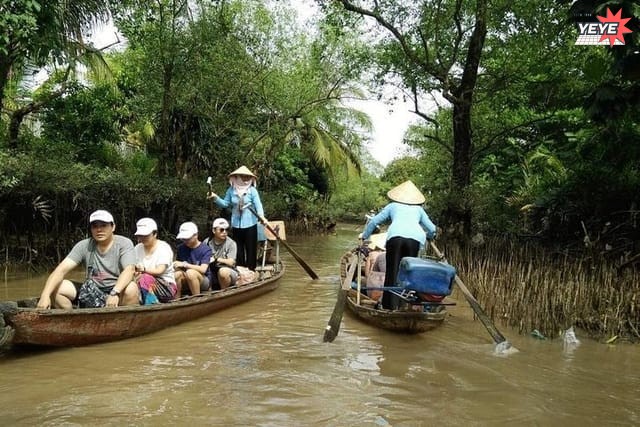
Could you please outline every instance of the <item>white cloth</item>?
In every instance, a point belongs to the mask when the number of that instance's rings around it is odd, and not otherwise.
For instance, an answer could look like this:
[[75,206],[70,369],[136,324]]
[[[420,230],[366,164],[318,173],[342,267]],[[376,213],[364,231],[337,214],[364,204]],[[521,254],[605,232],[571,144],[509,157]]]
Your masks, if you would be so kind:
[[134,250],[137,262],[143,264],[146,270],[154,269],[158,266],[163,265],[167,266],[163,274],[157,277],[162,279],[167,283],[176,283],[174,274],[173,263],[173,251],[170,245],[164,241],[158,240],[155,248],[152,253],[146,255],[143,243],[139,243],[135,246]]

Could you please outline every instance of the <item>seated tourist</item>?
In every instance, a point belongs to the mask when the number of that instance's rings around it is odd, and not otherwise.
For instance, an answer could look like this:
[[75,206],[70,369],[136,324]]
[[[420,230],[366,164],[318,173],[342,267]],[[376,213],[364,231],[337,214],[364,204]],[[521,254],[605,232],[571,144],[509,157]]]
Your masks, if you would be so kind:
[[383,288],[386,268],[386,260],[385,247],[386,233],[378,233],[380,234],[375,234],[370,237],[370,242],[368,246],[370,250],[365,263],[365,269],[367,278],[366,285],[369,289],[367,291],[367,295],[374,300],[380,300],[383,294],[383,290],[374,288]]
[[238,275],[236,268],[236,262],[237,248],[236,244],[228,235],[229,223],[223,218],[218,218],[214,220],[212,227],[213,236],[204,241],[211,248],[212,252],[210,267],[210,276],[212,285],[212,289],[224,289],[237,283]]
[[84,307],[90,307],[78,299],[82,283],[69,280],[64,278],[80,264],[85,264],[87,273],[85,284],[90,282],[102,292],[96,292],[100,298],[95,298],[91,307],[105,306],[112,307],[120,305],[135,305],[139,303],[139,296],[138,287],[133,280],[135,261],[135,256],[131,240],[125,237],[114,234],[115,228],[114,220],[111,214],[104,210],[97,210],[90,215],[89,220],[91,237],[78,242],[68,254],[48,277],[37,305],[41,309],[58,308],[71,309],[75,304]]
[[142,218],[136,223],[137,228],[135,234],[139,243],[135,246],[134,250],[136,257],[136,272],[135,277],[140,289],[142,303],[147,304],[158,302],[168,302],[175,298],[177,291],[173,263],[173,251],[170,245],[166,242],[157,238],[158,229],[155,221],[150,218]]
[[177,237],[183,242],[178,246],[177,253],[177,259],[173,264],[177,290],[176,297],[179,298],[183,293],[183,289],[192,295],[195,295],[210,289],[209,272],[209,265],[212,252],[210,247],[199,240],[198,233],[198,229],[195,223],[191,222],[186,222],[181,225]]

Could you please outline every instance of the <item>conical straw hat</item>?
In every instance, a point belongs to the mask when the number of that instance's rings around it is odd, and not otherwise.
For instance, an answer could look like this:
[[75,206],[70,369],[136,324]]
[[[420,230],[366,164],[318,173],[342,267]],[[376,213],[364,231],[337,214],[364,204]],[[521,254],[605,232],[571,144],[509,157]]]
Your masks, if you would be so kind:
[[412,205],[419,205],[425,203],[425,197],[410,179],[390,190],[387,194],[388,198],[392,200],[400,203]]
[[238,175],[247,175],[252,176],[255,178],[257,178],[255,174],[249,170],[246,166],[243,165],[234,171],[229,174],[229,176]]

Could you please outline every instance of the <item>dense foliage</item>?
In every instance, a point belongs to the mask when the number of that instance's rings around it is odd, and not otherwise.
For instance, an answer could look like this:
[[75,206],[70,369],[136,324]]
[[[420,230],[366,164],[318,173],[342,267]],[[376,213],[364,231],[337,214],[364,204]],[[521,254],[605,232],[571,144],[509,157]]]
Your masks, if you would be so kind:
[[[204,220],[213,214],[202,197],[206,176],[213,176],[216,191],[224,191],[227,173],[243,163],[257,172],[269,216],[281,217],[313,229],[341,219],[361,220],[366,212],[384,205],[386,190],[408,178],[414,180],[426,193],[428,211],[444,229],[469,238],[474,232],[515,234],[545,239],[584,242],[627,256],[637,253],[640,151],[638,122],[638,1],[619,2],[623,15],[631,17],[624,47],[575,46],[575,22],[618,8],[615,3],[542,1],[535,4],[506,2],[318,1],[320,15],[304,29],[293,10],[281,2],[140,0],[47,2],[23,0],[12,3],[0,19],[1,134],[0,225],[4,247],[38,246],[36,230],[49,227],[63,240],[91,209],[98,206],[119,208],[122,225],[128,228],[138,213],[156,209],[168,231],[187,216]],[[405,135],[412,154],[391,161],[384,170],[362,148],[371,124],[363,113],[343,106],[345,98],[362,96],[363,84],[374,92],[390,82],[398,86],[422,121]],[[110,14],[123,42],[108,51],[87,42],[87,31]],[[44,65],[47,72],[44,80],[31,74]],[[543,19],[540,8],[550,12]]]
[[[458,232],[459,217],[450,217],[455,209],[471,213],[473,230],[492,233],[511,233],[555,241],[584,241],[616,256],[639,252],[634,244],[640,237],[637,221],[640,203],[640,152],[638,118],[639,37],[638,1],[610,2],[469,2],[393,2],[336,0],[323,2],[335,22],[351,24],[375,41],[373,53],[366,59],[376,65],[373,86],[384,80],[397,81],[423,121],[408,132],[405,140],[418,155],[397,160],[388,166],[383,181],[399,182],[410,176],[432,197],[428,204],[436,210],[440,225]],[[622,17],[630,17],[624,47],[575,46],[577,21],[596,21],[596,15],[605,15],[608,7],[614,12],[622,8]],[[470,61],[477,60],[473,37],[482,19],[486,30],[474,84],[464,85]],[[460,124],[468,123],[472,132],[460,140]],[[468,163],[469,179],[463,179],[460,168]],[[466,101],[472,102],[465,118],[460,115]],[[460,86],[473,100],[455,95]]]

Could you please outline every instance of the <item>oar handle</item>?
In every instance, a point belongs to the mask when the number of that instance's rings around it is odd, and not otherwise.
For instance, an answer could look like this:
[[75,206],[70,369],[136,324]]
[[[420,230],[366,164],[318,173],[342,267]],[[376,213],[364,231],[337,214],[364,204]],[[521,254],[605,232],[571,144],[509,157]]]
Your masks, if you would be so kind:
[[271,227],[266,219],[260,216],[253,206],[250,204],[248,204],[244,206],[244,207],[248,208],[259,221],[279,240],[280,240],[279,233],[277,232]]
[[319,277],[315,272],[290,246],[286,241],[282,239],[279,235],[268,223],[265,218],[260,216],[255,209],[251,204],[247,204],[246,206],[263,224],[276,238],[276,240],[282,244],[300,265],[309,275],[314,280],[318,279]]

